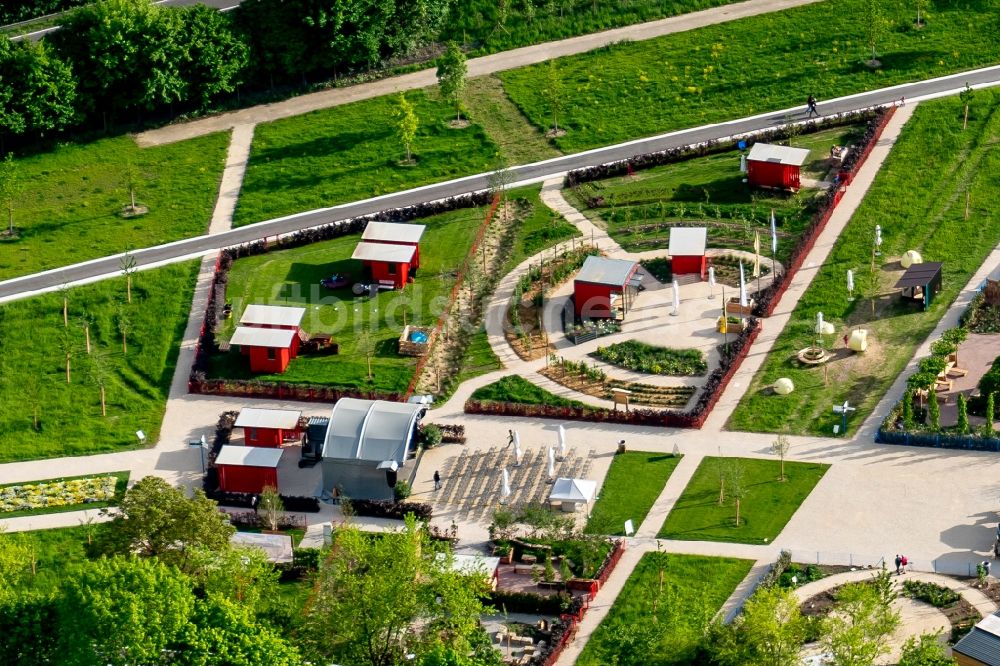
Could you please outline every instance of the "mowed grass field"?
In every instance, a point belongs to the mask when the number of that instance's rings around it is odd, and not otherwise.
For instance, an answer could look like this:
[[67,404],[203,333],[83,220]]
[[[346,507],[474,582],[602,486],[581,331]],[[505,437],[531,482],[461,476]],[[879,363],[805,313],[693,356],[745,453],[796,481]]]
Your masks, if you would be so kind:
[[[68,297],[69,328],[64,327],[62,295],[53,293],[0,305],[0,405],[0,462],[126,450],[140,447],[134,432],[144,430],[148,444],[156,443],[191,301],[198,262],[187,262],[136,274],[133,280],[132,305],[124,305],[126,288],[124,277],[70,289]],[[130,324],[127,354],[123,354],[118,322],[118,310],[123,309]],[[103,374],[108,414],[102,417],[97,374]],[[90,319],[91,356],[85,350],[84,316]],[[66,382],[65,351],[70,350],[71,383]],[[33,425],[36,412],[40,427]]]
[[[840,0],[810,5],[685,32],[647,41],[621,44],[556,60],[565,94],[560,124],[569,131],[555,142],[561,150],[573,152],[666,131],[712,123],[804,104],[809,94],[816,94],[821,102],[826,99],[1000,62],[1000,0],[962,0],[930,6],[926,27],[916,30],[914,6],[901,0],[882,2],[889,24],[877,47],[882,67],[872,70],[863,62],[871,56],[866,41],[865,0]],[[549,65],[543,64],[500,73],[508,95],[538,127],[547,128],[551,122],[549,105],[540,91],[545,88]]]
[[674,470],[681,460],[681,456],[637,451],[619,454],[614,457],[584,531],[590,534],[624,535],[624,522],[631,519],[637,531]]
[[635,649],[640,646],[650,652],[641,655],[642,663],[652,666],[692,664],[705,632],[719,609],[749,572],[753,564],[751,560],[651,552],[643,555],[605,618],[591,636],[576,663],[580,666],[604,666],[615,663],[615,658],[624,650]]
[[[338,355],[305,355],[293,360],[287,371],[280,375],[251,375],[246,358],[236,350],[213,357],[213,376],[328,385],[392,392],[406,390],[418,359],[398,354],[397,340],[404,326],[402,298],[410,299],[406,321],[410,325],[433,326],[446,306],[458,270],[467,254],[486,213],[486,208],[468,208],[417,220],[428,227],[421,241],[421,264],[414,281],[404,291],[382,291],[374,298],[354,297],[349,287],[328,291],[320,286],[320,280],[334,273],[348,273],[356,281],[362,278],[362,262],[349,259],[361,237],[355,234],[306,246],[239,259],[231,268],[226,297],[233,305],[233,316],[219,333],[222,340],[230,337],[246,305],[255,304],[300,306],[308,309],[302,326],[308,333],[330,333],[341,348]],[[368,331],[375,342],[376,351],[372,361],[373,382],[367,382],[367,361],[356,345],[361,331]]]
[[[833,425],[841,422],[830,406],[848,401],[858,409],[848,419],[849,432],[858,427],[870,413],[998,241],[996,203],[1000,195],[1000,92],[977,91],[971,110],[968,129],[962,130],[963,105],[957,97],[919,104],[868,193],[813,280],[728,423],[730,430],[832,435]],[[897,259],[909,249],[919,250],[925,261],[943,261],[943,286],[928,311],[902,302],[894,285],[903,272]],[[836,356],[826,367],[803,368],[793,359],[796,351],[813,343],[816,312],[838,328],[825,342]],[[883,243],[877,263],[878,289],[873,316],[871,299],[858,292],[856,301],[848,301],[845,283],[847,269],[854,270],[858,287],[869,273],[875,224],[882,226]],[[862,355],[848,354],[840,338],[856,326],[869,330],[869,349]],[[791,377],[797,390],[786,396],[774,395],[769,387],[780,377]],[[966,193],[970,195],[969,219],[965,219]]]
[[463,129],[451,129],[447,123],[454,119],[454,110],[444,102],[430,99],[422,90],[406,92],[419,122],[417,135],[412,147],[415,165],[400,165],[406,154],[396,135],[396,96],[379,97],[256,126],[249,162],[233,224],[239,226],[290,214],[357,200],[489,170],[494,167],[496,148],[479,126],[472,125]]
[[[41,271],[142,247],[147,247],[206,233],[215,204],[229,140],[229,133],[218,133],[173,144],[140,149],[131,137],[123,136],[79,144],[61,144],[50,151],[16,159],[22,191],[14,206],[14,225],[20,229],[19,237],[12,240],[0,235],[0,280]],[[118,215],[130,198],[123,184],[123,173],[130,162],[138,173],[137,202],[150,208],[148,214],[128,220]],[[6,209],[0,217],[0,228],[7,228]]]
[[[785,462],[786,481],[778,481],[780,474],[779,460],[705,457],[668,515],[658,535],[659,538],[702,541],[721,541],[756,544],[772,542],[825,473],[828,465],[813,463]],[[728,490],[724,504],[719,504],[721,473],[735,461],[743,468],[743,483],[746,493],[741,502],[739,527],[735,522],[736,512],[734,498]]]

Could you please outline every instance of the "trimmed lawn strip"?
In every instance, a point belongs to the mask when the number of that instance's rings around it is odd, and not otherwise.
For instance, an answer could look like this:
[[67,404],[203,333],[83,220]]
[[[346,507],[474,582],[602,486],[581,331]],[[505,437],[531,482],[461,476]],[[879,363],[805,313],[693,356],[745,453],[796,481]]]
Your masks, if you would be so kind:
[[455,118],[453,108],[442,101],[432,100],[422,89],[406,93],[419,122],[417,135],[412,147],[415,165],[399,165],[406,153],[396,136],[394,113],[397,103],[397,96],[386,96],[321,110],[257,126],[239,202],[234,217],[234,226],[240,226],[281,216],[358,200],[493,169],[496,149],[481,127],[475,125],[462,129],[451,129],[447,124]]
[[[963,104],[955,97],[921,104],[902,133],[865,198],[796,307],[791,318],[727,424],[733,430],[832,435],[832,426],[841,420],[829,407],[847,400],[859,410],[848,418],[849,432],[862,423],[872,410],[997,242],[995,227],[996,212],[989,203],[1000,198],[1000,185],[993,176],[1000,170],[1000,94],[986,90],[977,91],[967,131],[962,130]],[[925,261],[943,261],[943,287],[926,313],[901,302],[893,287],[902,270],[896,258],[911,248],[920,251]],[[853,302],[847,301],[844,282],[847,269],[853,269],[859,285],[868,271],[875,223],[882,226],[884,240],[879,264],[880,290],[873,319],[870,299],[860,296]],[[796,351],[812,343],[817,311],[838,328],[833,339],[837,358],[827,363],[829,368],[803,368],[793,360]],[[840,337],[855,326],[869,329],[869,350],[863,354],[844,356]],[[786,396],[773,395],[768,388],[780,377],[791,377],[797,390]],[[912,165],[932,159],[936,166],[933,171],[916,169]],[[971,193],[970,219],[964,219],[966,192]]]
[[613,365],[638,372],[674,376],[704,376],[707,372],[707,363],[703,353],[696,349],[681,349],[655,346],[632,340],[596,348],[598,349],[589,355]]
[[470,79],[463,100],[468,117],[481,126],[486,133],[497,144],[504,155],[512,164],[524,164],[560,156],[561,152],[554,147],[538,128],[534,126],[508,98],[503,89],[502,83],[496,76],[486,76]]
[[614,457],[584,531],[590,534],[623,535],[625,521],[631,519],[637,531],[682,457],[668,454],[644,452],[627,452]]
[[[996,63],[1000,58],[1000,10],[997,0],[938,5],[925,29],[913,29],[913,10],[900,2],[886,7],[889,24],[877,46],[882,67],[873,71],[863,62],[871,58],[866,39],[865,0],[839,0],[789,9],[640,42],[623,43],[556,60],[565,93],[560,125],[569,131],[554,142],[562,151],[572,152],[669,131],[758,114],[803,103],[810,92],[823,100]],[[507,94],[539,128],[548,128],[552,116],[543,91],[549,67],[548,63],[500,73]]]
[[[644,663],[653,666],[692,664],[705,632],[720,608],[753,567],[753,560],[651,552],[643,555],[605,618],[594,632],[577,661],[577,666],[597,666],[615,663],[615,658],[626,645],[627,638],[639,630],[644,638],[649,632],[653,650],[640,656]],[[646,644],[641,638],[639,644]]]
[[[157,441],[192,297],[198,262],[193,261],[142,272],[133,276],[132,305],[122,305],[131,322],[127,355],[123,355],[117,316],[118,304],[125,301],[125,279],[118,278],[72,288],[68,293],[69,327],[64,329],[61,294],[51,293],[0,305],[0,399],[0,462],[6,462],[142,448],[135,431],[143,430],[149,445]],[[100,392],[95,380],[95,355],[104,362],[107,417],[101,415]],[[80,319],[84,315],[91,317],[90,335],[93,355],[86,355],[84,331]],[[71,383],[66,383],[64,339],[71,351]],[[37,413],[39,428],[33,424]]]
[[[14,223],[21,233],[13,240],[0,235],[0,280],[20,276],[126,251],[131,248],[152,246],[206,233],[216,200],[230,135],[227,131],[154,148],[140,149],[129,135],[81,144],[60,144],[51,151],[16,159],[19,177],[24,190],[14,206]],[[130,198],[122,183],[125,165],[132,163],[139,173],[136,202],[149,207],[148,214],[126,220],[117,215]],[[1,227],[7,228],[5,215]]]
[[101,478],[108,476],[116,477],[115,493],[113,499],[59,506],[46,507],[8,512],[0,512],[0,518],[4,519],[30,515],[38,515],[116,506],[126,491],[130,472],[126,471],[101,473],[22,482],[0,485],[0,489],[17,486],[44,484],[81,479]]
[[558,407],[586,407],[582,402],[567,399],[557,396],[517,375],[511,375],[491,384],[476,389],[471,395],[471,399],[483,401],[504,402],[533,405],[546,405]]
[[[778,460],[706,457],[702,461],[666,519],[657,537],[680,540],[717,541],[754,544],[767,543],[774,540],[825,473],[828,465],[815,463],[785,462],[786,481],[778,481],[780,469]],[[740,525],[735,526],[735,508],[733,500],[727,489],[726,501],[721,507],[718,502],[720,487],[720,470],[731,461],[739,461],[744,470],[743,483],[746,493],[741,502]]]

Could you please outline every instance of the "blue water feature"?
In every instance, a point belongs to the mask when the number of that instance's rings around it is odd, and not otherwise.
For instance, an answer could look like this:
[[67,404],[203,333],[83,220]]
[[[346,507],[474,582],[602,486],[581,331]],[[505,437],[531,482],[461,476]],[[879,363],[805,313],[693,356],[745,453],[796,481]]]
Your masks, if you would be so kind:
[[420,331],[415,331],[410,334],[410,341],[416,343],[426,343],[428,339],[427,333]]

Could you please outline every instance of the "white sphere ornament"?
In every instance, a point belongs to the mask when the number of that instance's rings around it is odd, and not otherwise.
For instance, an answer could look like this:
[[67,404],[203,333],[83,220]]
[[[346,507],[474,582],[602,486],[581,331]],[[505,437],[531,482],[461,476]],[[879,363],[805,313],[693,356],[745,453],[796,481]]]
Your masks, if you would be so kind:
[[825,335],[830,335],[834,334],[836,329],[833,324],[824,320],[821,333]]
[[794,391],[794,384],[790,378],[780,378],[774,383],[774,392],[780,395],[787,395]]
[[903,254],[900,260],[901,266],[908,269],[911,265],[924,263],[921,254],[915,250],[909,250]]

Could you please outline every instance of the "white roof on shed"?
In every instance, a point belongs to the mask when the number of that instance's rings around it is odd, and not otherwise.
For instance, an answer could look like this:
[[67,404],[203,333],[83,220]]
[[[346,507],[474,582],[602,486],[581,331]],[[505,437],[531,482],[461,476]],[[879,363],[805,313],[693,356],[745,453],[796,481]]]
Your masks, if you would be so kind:
[[583,479],[557,478],[553,486],[549,499],[559,501],[588,502],[595,498],[597,485],[595,481]]
[[783,146],[773,144],[755,143],[751,149],[747,159],[751,161],[772,162],[788,165],[801,166],[808,158],[810,150],[806,149]]
[[426,229],[426,225],[379,222],[369,222],[366,226],[362,235],[362,241],[373,241],[409,243],[418,243]]
[[230,340],[230,345],[242,345],[273,348],[287,348],[291,346],[293,338],[298,333],[293,329],[272,329],[238,326]]
[[283,453],[282,449],[276,448],[244,446],[224,445],[215,460],[215,465],[234,465],[252,467],[277,468]]
[[356,247],[351,258],[357,260],[381,261],[393,263],[407,263],[412,261],[415,251],[415,247],[411,245],[402,245],[361,241]]
[[264,551],[268,560],[274,563],[289,563],[293,561],[293,549],[291,536],[284,534],[269,534],[242,532],[235,532],[230,539],[232,545],[255,547]]
[[707,235],[707,228],[679,227],[672,227],[670,231],[669,244],[669,248],[668,252],[671,257],[678,256],[701,256],[705,254]]
[[424,409],[423,405],[379,400],[365,400],[350,398],[342,398],[334,405],[322,453],[324,459],[341,459],[380,462],[394,460],[400,465],[404,464],[407,449],[417,419]]
[[283,429],[295,429],[301,416],[301,411],[252,408],[243,408],[240,412],[234,426],[239,427]]
[[632,261],[594,256],[588,256],[575,280],[581,282],[617,286],[623,286],[628,282],[630,277],[637,267],[637,263]]
[[246,307],[240,319],[240,324],[245,325],[270,326],[299,326],[307,309],[300,307],[292,307],[251,304]]

